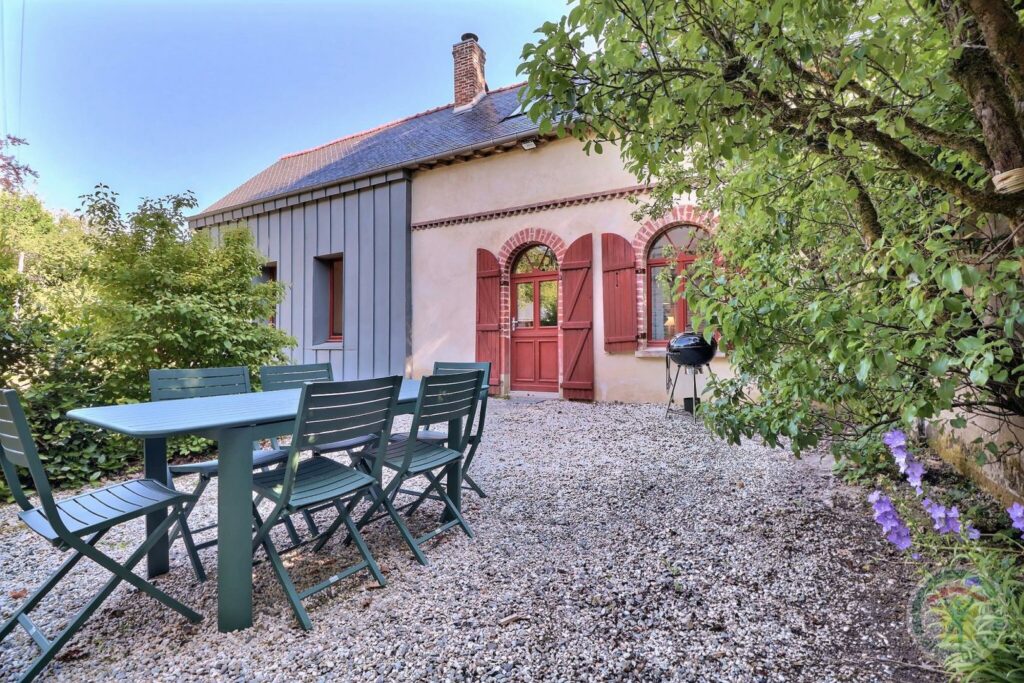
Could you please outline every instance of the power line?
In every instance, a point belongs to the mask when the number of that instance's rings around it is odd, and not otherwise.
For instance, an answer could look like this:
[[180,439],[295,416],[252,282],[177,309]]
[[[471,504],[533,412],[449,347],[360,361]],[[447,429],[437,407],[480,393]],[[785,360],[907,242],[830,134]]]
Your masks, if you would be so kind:
[[18,88],[18,99],[17,108],[18,112],[17,119],[19,136],[23,131],[23,115],[22,117],[24,59],[26,0],[22,0],[21,15],[21,24],[19,46],[19,65]]
[[7,132],[7,114],[6,61],[5,62],[6,49],[4,21],[4,0],[0,0],[0,135],[6,136]]

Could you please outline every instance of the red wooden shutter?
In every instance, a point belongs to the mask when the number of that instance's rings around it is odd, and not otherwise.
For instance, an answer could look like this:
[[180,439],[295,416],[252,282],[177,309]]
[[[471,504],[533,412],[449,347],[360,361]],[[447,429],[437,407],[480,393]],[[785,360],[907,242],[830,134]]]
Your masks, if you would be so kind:
[[606,352],[610,353],[635,351],[637,347],[637,302],[636,271],[634,251],[629,241],[620,235],[611,233],[605,233],[601,235],[602,255],[603,285],[604,347]]
[[574,241],[566,251],[561,267],[563,302],[562,341],[563,363],[563,379],[562,383],[563,397],[572,400],[594,400],[593,305],[593,289],[592,260],[593,244],[592,235],[587,234]]
[[476,302],[476,362],[491,362],[489,394],[495,395],[499,392],[500,384],[500,268],[497,258],[486,249],[477,249]]

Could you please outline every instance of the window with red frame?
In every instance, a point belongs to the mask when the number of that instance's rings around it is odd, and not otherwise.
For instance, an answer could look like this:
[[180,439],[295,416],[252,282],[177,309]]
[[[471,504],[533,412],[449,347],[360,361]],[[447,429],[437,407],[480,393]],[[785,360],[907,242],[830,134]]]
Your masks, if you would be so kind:
[[343,337],[343,325],[344,321],[343,308],[344,297],[343,282],[343,261],[342,256],[324,261],[329,270],[328,284],[329,290],[328,341],[341,341]]
[[[258,279],[261,283],[277,281],[277,263],[269,263],[262,266],[260,277]],[[268,321],[272,327],[276,327],[276,311]]]
[[[673,293],[668,282],[674,282],[676,274],[683,273],[695,259],[693,241],[698,230],[691,226],[682,225],[670,228],[658,235],[649,249],[646,264],[647,279],[648,325],[647,334],[649,346],[665,345],[676,334],[689,328],[690,324],[687,303],[684,295],[685,277],[679,284],[679,289]],[[674,302],[673,296],[679,296]]]

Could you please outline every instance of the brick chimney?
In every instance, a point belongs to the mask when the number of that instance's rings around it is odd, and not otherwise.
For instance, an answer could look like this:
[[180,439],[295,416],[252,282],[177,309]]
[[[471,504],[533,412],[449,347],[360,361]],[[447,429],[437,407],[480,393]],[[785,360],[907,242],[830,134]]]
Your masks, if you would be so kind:
[[485,61],[485,53],[478,43],[478,37],[472,33],[466,33],[461,36],[461,41],[453,46],[455,108],[456,112],[468,110],[485,95],[488,89],[486,82],[484,69]]

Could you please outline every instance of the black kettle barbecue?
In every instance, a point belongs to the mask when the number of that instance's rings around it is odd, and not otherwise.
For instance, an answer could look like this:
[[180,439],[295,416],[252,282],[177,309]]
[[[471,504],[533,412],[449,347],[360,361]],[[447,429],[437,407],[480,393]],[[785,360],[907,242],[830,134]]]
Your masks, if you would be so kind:
[[[708,365],[714,357],[717,351],[717,340],[713,338],[709,343],[702,335],[693,331],[687,331],[676,335],[668,342],[666,350],[666,388],[669,392],[669,400],[666,409],[666,417],[669,413],[674,401],[674,395],[680,371],[684,368],[693,375],[693,393],[692,398],[684,399],[684,410],[691,413],[696,421],[696,409],[699,404],[696,375],[703,372],[703,367]],[[676,370],[674,378],[669,384],[670,370],[670,361],[676,365]]]

